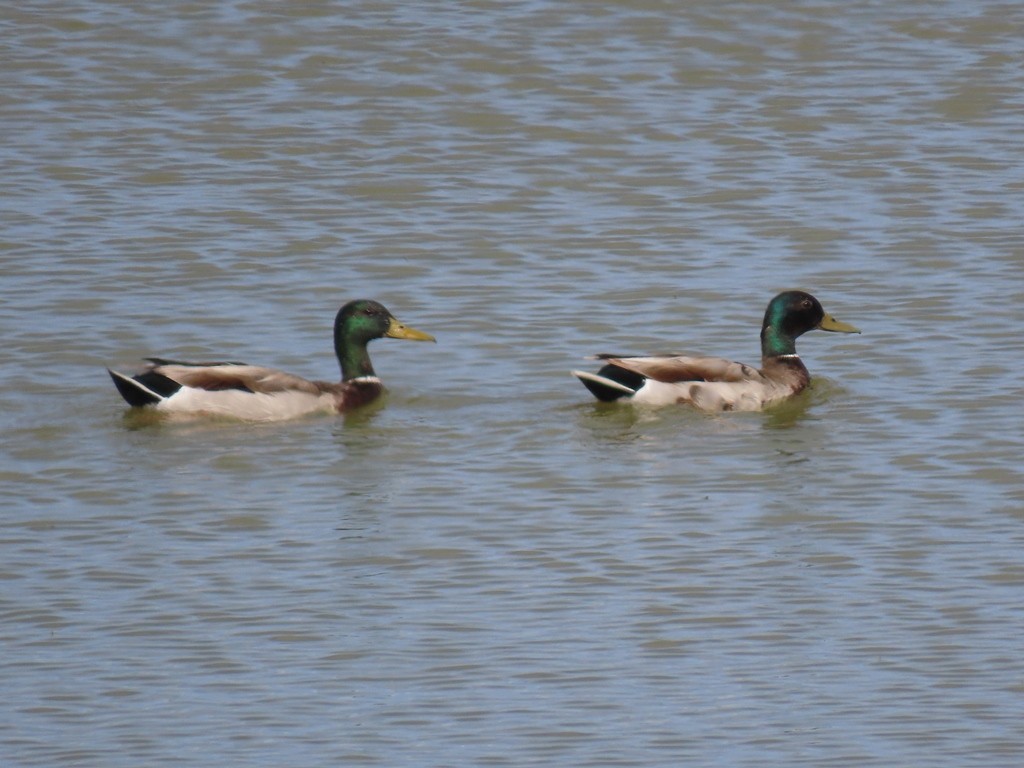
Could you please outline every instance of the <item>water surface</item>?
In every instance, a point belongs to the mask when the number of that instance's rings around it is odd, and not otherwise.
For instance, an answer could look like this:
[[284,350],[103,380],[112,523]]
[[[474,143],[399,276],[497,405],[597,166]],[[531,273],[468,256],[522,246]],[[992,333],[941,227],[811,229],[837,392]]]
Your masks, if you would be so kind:
[[[1018,765],[1024,757],[1024,559],[1021,396],[1023,299],[1020,7],[996,3],[651,3],[354,3],[293,7],[256,2],[136,6],[35,3],[5,11],[0,283],[3,532],[0,536],[0,756],[15,766],[245,765],[350,766]],[[377,297],[404,320],[439,337],[437,346],[378,341],[370,348],[391,395],[369,412],[273,425],[156,423],[127,414],[102,368],[132,369],[143,355],[250,360],[320,379],[335,375],[329,323],[343,301]],[[758,325],[769,297],[794,286],[809,290],[863,336],[806,335],[799,348],[816,379],[814,390],[777,413],[716,415],[601,407],[566,372],[594,352],[696,351],[756,362]]]

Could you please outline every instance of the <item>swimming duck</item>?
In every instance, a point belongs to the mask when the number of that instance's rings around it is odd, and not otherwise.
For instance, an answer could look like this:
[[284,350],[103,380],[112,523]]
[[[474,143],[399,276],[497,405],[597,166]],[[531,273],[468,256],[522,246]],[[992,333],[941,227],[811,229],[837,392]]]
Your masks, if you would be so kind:
[[607,364],[596,374],[577,370],[572,372],[601,401],[623,400],[646,405],[689,404],[706,411],[760,410],[803,391],[810,382],[809,372],[796,352],[795,340],[807,331],[820,330],[843,333],[861,333],[858,329],[829,315],[815,297],[803,291],[786,291],[774,297],[767,306],[761,330],[762,363],[760,369],[722,358],[680,356],[625,357],[605,354],[595,356]]
[[345,304],[337,314],[334,326],[334,344],[342,375],[341,382],[311,381],[279,370],[234,362],[194,363],[147,357],[149,364],[143,372],[132,377],[107,369],[121,396],[133,407],[150,407],[162,412],[195,415],[224,416],[253,421],[271,421],[291,418],[319,411],[343,412],[373,402],[383,391],[383,385],[374,371],[367,350],[369,341],[383,337],[413,340],[436,341],[431,335],[402,324],[380,302],[358,299]]

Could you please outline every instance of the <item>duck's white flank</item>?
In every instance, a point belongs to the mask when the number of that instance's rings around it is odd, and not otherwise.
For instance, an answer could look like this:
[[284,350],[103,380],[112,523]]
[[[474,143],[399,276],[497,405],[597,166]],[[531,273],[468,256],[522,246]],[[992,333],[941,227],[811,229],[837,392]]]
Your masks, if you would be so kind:
[[238,389],[208,390],[183,385],[179,390],[169,397],[161,399],[154,407],[157,411],[178,415],[226,417],[249,421],[274,421],[290,419],[313,413],[337,410],[337,399],[333,393],[314,394],[309,392],[293,390],[283,390],[275,392],[250,392]]

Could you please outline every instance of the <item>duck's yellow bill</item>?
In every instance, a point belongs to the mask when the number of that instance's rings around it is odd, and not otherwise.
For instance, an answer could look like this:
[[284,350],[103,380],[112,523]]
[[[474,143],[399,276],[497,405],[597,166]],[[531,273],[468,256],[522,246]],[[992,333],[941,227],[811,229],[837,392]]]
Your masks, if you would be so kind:
[[436,341],[435,337],[429,334],[403,324],[393,317],[392,317],[385,335],[387,337],[400,339],[426,341]]
[[824,331],[846,333],[862,333],[859,329],[849,324],[837,320],[829,314],[827,312],[817,328]]

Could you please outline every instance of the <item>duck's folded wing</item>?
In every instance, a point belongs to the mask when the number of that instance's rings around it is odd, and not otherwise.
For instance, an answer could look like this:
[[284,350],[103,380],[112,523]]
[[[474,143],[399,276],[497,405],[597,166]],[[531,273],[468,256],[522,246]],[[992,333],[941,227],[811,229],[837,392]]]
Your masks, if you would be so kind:
[[623,357],[602,355],[597,356],[608,363],[664,383],[675,383],[689,381],[722,382],[738,382],[761,381],[762,377],[758,370],[745,364],[715,357],[675,356]]
[[155,360],[149,370],[167,377],[184,386],[210,391],[239,390],[256,393],[301,392],[318,395],[323,391],[316,383],[276,369],[237,363],[222,363],[200,364],[173,361]]

